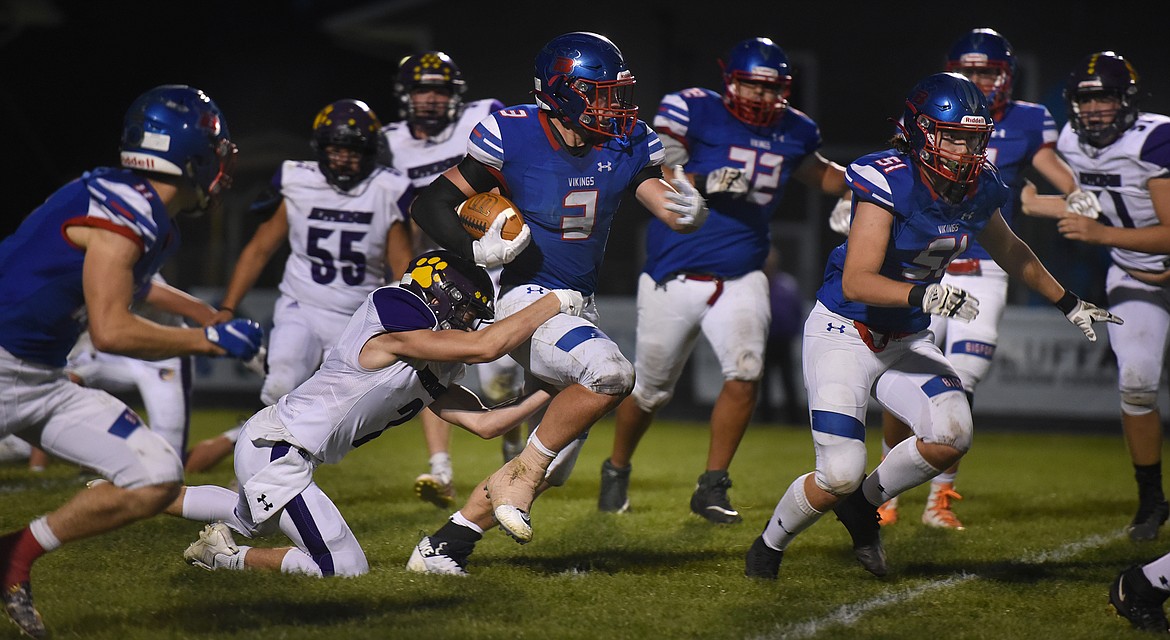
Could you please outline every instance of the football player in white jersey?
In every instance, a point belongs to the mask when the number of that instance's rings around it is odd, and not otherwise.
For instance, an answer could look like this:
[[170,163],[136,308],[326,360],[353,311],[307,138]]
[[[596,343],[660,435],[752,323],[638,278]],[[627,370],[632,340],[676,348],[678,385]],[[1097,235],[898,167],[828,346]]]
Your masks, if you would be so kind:
[[[467,140],[476,124],[503,106],[501,102],[491,98],[465,102],[463,97],[467,89],[461,70],[452,58],[442,51],[427,51],[404,58],[400,63],[394,89],[399,105],[400,121],[389,124],[382,129],[386,144],[382,146],[379,161],[404,173],[418,191],[424,188],[445,170],[458,164],[466,154]],[[421,418],[428,452],[430,471],[416,477],[414,488],[420,498],[442,508],[449,508],[454,502],[453,468],[450,456],[450,426],[430,411],[423,411]],[[492,405],[514,396],[518,383],[523,383],[523,369],[506,355],[499,362],[481,364],[478,370],[485,397]],[[414,226],[414,249],[416,253],[437,248],[437,244]],[[505,446],[512,445],[517,452],[521,447],[518,430],[505,435]],[[499,269],[490,272],[498,282]]]
[[65,543],[101,534],[161,512],[176,496],[182,481],[182,465],[176,452],[124,404],[106,392],[70,383],[64,369],[67,355],[87,324],[96,348],[143,359],[197,354],[252,358],[264,334],[257,322],[240,318],[199,328],[164,327],[130,312],[135,295],[154,303],[159,293],[149,282],[179,245],[174,219],[183,213],[215,208],[221,192],[228,187],[236,150],[218,106],[202,91],[185,85],[163,85],[139,95],[125,115],[121,143],[121,167],[100,167],[63,186],[23,220],[16,232],[0,242],[0,376],[0,437],[14,434],[54,456],[97,472],[108,481],[81,491],[61,507],[0,538],[0,599],[8,616],[28,637],[43,638],[48,632],[32,601],[30,579],[35,560]]
[[1098,198],[1101,217],[1076,215],[1064,211],[1056,197],[1037,196],[1032,189],[1023,194],[1024,212],[1059,218],[1057,229],[1067,238],[1112,248],[1106,287],[1111,311],[1128,319],[1126,324],[1109,326],[1110,343],[1118,362],[1122,425],[1138,484],[1139,507],[1127,530],[1132,540],[1153,540],[1170,513],[1162,485],[1162,430],[1157,394],[1170,335],[1170,116],[1140,112],[1138,103],[1141,93],[1139,76],[1127,59],[1110,50],[1088,55],[1070,75],[1064,92],[1070,119],[1061,132],[1057,148],[1078,175],[1080,188]]
[[[500,435],[549,399],[548,392],[539,391],[508,407],[488,411],[471,392],[457,384],[465,364],[491,361],[527,340],[540,325],[560,313],[580,314],[584,299],[576,291],[551,291],[535,304],[473,334],[469,333],[494,317],[494,288],[485,270],[450,252],[439,250],[416,256],[400,285],[375,289],[352,317],[320,369],[310,379],[249,419],[236,445],[235,462],[239,492],[215,486],[187,487],[166,512],[186,518],[211,522],[183,555],[188,562],[207,569],[266,569],[320,576],[356,576],[369,571],[365,554],[336,506],[312,479],[317,465],[340,462],[350,451],[379,437],[385,430],[408,422],[428,405],[442,417],[486,438]],[[237,546],[231,531],[254,537],[280,530],[296,545],[273,549]]]
[[280,203],[272,217],[262,224],[240,254],[220,308],[225,317],[233,313],[274,253],[287,241],[290,247],[273,316],[274,325],[269,338],[266,375],[260,399],[268,406],[309,378],[332,347],[351,316],[371,291],[398,278],[410,257],[410,230],[404,216],[414,191],[409,181],[396,170],[376,165],[380,121],[371,109],[360,100],[345,99],[329,104],[318,113],[313,124],[312,145],[318,161],[285,161],[271,182],[280,195]]

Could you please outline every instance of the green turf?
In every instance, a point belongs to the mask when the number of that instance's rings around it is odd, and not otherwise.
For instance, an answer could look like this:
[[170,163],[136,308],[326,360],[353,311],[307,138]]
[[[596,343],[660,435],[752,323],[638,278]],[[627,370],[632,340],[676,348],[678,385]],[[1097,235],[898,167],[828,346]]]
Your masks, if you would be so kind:
[[[351,454],[342,464],[320,468],[317,478],[345,515],[369,557],[371,572],[357,579],[322,579],[252,572],[206,572],[184,565],[180,553],[196,536],[201,524],[164,516],[66,547],[41,559],[34,568],[34,594],[56,638],[641,638],[1109,638],[1139,636],[1107,609],[1107,585],[1121,568],[1165,552],[1165,543],[1137,545],[1120,535],[1136,504],[1132,471],[1120,437],[980,434],[960,473],[958,512],[969,528],[961,533],[928,529],[918,521],[927,488],[918,487],[902,497],[902,521],[883,531],[892,571],[884,580],[867,575],[853,560],[845,530],[830,516],[812,526],[790,548],[776,583],[743,578],[743,555],[789,483],[814,463],[807,428],[754,425],[731,468],[733,501],[746,518],[739,526],[713,526],[688,513],[688,499],[705,460],[708,430],[701,424],[660,421],[646,436],[635,460],[628,515],[597,513],[598,467],[610,450],[612,421],[596,426],[569,484],[542,497],[533,513],[535,540],[522,548],[497,531],[489,532],[472,557],[467,579],[406,573],[404,564],[419,536],[438,527],[449,514],[416,500],[410,491],[414,476],[426,470],[423,437],[414,422],[395,429]],[[20,465],[0,465],[0,530],[10,530],[57,506],[82,486],[77,469],[58,463],[34,478]],[[457,432],[453,452],[460,498],[500,463],[500,445]],[[232,411],[201,411],[194,418],[193,439],[209,436],[235,423]],[[229,463],[188,479],[190,484],[226,484],[232,476]],[[870,429],[871,467],[877,458],[879,433]],[[259,541],[262,547],[286,543],[280,537]],[[14,628],[0,624],[0,638],[12,635]]]

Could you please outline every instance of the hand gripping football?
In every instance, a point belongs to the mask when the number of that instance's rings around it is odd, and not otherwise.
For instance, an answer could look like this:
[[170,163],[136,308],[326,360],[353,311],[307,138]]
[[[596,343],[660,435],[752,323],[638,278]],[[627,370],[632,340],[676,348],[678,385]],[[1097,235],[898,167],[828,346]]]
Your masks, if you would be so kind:
[[501,233],[503,240],[512,240],[520,233],[524,222],[516,206],[508,199],[500,195],[488,192],[474,195],[458,206],[456,210],[465,231],[474,239],[481,238],[495,219],[501,215],[505,215],[505,222]]

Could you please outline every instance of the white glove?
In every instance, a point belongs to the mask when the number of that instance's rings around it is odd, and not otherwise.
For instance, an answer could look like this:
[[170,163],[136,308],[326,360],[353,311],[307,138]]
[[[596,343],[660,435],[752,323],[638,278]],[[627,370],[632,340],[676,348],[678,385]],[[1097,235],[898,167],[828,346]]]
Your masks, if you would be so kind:
[[489,269],[497,267],[512,261],[526,248],[530,241],[532,235],[526,222],[520,232],[513,240],[503,240],[501,233],[506,220],[505,215],[499,215],[493,221],[483,236],[472,243],[475,263]]
[[848,236],[850,228],[852,203],[851,198],[847,197],[841,197],[831,211],[829,217],[829,225],[831,230],[844,236]]
[[580,316],[583,311],[584,303],[583,297],[578,291],[567,289],[557,289],[552,291],[556,295],[560,302],[560,313],[576,316]]
[[266,347],[261,346],[258,350],[255,356],[250,359],[243,362],[244,367],[253,372],[263,377],[267,373],[265,368],[266,356],[267,352]]
[[977,317],[979,304],[978,300],[966,291],[948,284],[932,284],[927,286],[922,303],[922,309],[929,314],[947,317],[953,317],[965,322],[969,322]]
[[1099,201],[1096,195],[1091,192],[1086,192],[1079,189],[1067,195],[1065,199],[1067,210],[1072,213],[1094,219],[1098,218],[1102,211]]
[[681,165],[675,165],[673,169],[674,177],[671,181],[676,191],[666,191],[665,196],[669,202],[664,207],[670,211],[678,214],[677,222],[693,231],[703,225],[709,213],[705,200],[697,191],[687,178]]
[[1076,304],[1072,310],[1065,314],[1067,319],[1081,330],[1089,341],[1096,342],[1096,333],[1092,326],[1092,322],[1111,322],[1119,325],[1125,323],[1122,319],[1114,315],[1107,310],[1078,298]]
[[749,191],[750,187],[746,174],[743,170],[732,167],[721,167],[708,173],[706,179],[706,191],[708,196],[718,193],[725,193],[735,197],[744,195]]

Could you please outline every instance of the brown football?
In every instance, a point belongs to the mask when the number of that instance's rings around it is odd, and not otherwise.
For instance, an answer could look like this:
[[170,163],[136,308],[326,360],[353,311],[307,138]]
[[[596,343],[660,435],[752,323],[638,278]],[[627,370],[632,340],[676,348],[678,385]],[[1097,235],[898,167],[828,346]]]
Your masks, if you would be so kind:
[[516,206],[508,199],[498,194],[488,192],[474,195],[458,206],[457,211],[462,225],[466,232],[474,239],[481,238],[498,215],[506,216],[505,221],[501,234],[504,240],[512,240],[520,233],[524,222]]

